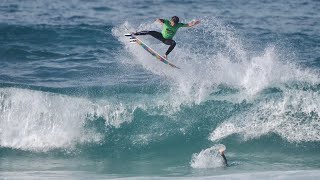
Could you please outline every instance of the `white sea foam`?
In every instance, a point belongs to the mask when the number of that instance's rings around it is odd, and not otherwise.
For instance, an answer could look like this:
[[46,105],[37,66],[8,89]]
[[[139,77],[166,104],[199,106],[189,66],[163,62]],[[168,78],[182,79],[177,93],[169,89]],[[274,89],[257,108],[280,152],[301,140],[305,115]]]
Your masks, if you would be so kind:
[[101,102],[97,103],[83,98],[71,97],[63,95],[25,89],[9,88],[0,88],[0,146],[18,149],[37,151],[46,151],[57,148],[62,149],[73,149],[76,144],[91,143],[100,143],[104,138],[103,134],[98,133],[95,129],[85,127],[87,122],[100,116],[106,120],[106,125],[111,125],[117,127],[122,123],[126,121],[131,121],[132,112],[130,107],[125,107],[121,104],[111,104],[107,102]]
[[320,98],[319,93],[315,92],[298,90],[286,90],[283,95],[283,97],[278,97],[274,99],[266,100],[256,104],[247,111],[241,113],[240,115],[234,116],[220,124],[212,133],[209,138],[213,141],[216,141],[224,138],[232,134],[239,134],[244,140],[256,138],[269,133],[274,133],[289,141],[297,142],[310,141],[320,141]]
[[219,154],[219,149],[225,146],[221,144],[217,144],[209,148],[205,149],[198,153],[193,154],[192,157],[190,164],[191,167],[194,168],[214,168],[221,167],[225,166],[224,162],[222,158]]

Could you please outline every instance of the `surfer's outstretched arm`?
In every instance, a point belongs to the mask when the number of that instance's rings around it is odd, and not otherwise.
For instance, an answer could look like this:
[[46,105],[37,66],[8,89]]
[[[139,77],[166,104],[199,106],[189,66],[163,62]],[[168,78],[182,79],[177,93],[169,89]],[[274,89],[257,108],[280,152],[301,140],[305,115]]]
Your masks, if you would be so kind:
[[228,167],[229,166],[227,162],[227,160],[224,154],[224,151],[220,151],[220,154],[224,160],[225,165]]

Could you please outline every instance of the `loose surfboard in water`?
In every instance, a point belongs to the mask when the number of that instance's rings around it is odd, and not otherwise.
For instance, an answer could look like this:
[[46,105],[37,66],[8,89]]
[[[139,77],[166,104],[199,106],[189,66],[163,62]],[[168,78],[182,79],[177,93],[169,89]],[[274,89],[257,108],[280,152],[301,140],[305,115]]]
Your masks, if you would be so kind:
[[160,55],[154,50],[147,45],[133,34],[125,34],[125,36],[129,36],[131,41],[129,42],[134,42],[138,44],[142,47],[152,55],[154,56],[160,61],[164,63],[169,65],[174,68],[181,69],[175,65],[167,60],[167,59]]

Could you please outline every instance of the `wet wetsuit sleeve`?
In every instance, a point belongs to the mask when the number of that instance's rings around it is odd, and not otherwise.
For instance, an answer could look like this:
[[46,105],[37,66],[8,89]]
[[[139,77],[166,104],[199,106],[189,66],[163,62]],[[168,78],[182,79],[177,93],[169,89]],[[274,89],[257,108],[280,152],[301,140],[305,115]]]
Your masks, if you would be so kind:
[[190,25],[182,23],[178,23],[179,27],[188,27]]
[[165,19],[162,19],[164,24],[166,25],[170,25],[170,21]]

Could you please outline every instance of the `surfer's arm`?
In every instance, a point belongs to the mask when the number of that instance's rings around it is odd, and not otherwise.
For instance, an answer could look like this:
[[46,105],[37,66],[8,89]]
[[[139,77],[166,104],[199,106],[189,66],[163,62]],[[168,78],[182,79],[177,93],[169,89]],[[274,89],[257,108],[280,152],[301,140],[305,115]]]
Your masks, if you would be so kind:
[[188,23],[187,23],[185,27],[192,27],[200,23],[200,20],[196,20],[192,21]]
[[224,154],[224,152],[220,152],[220,154],[224,160],[225,165],[228,166],[229,166],[227,162],[227,160]]
[[162,19],[158,18],[157,20],[156,18],[156,22],[160,22],[158,23],[162,24],[164,23],[164,19]]

